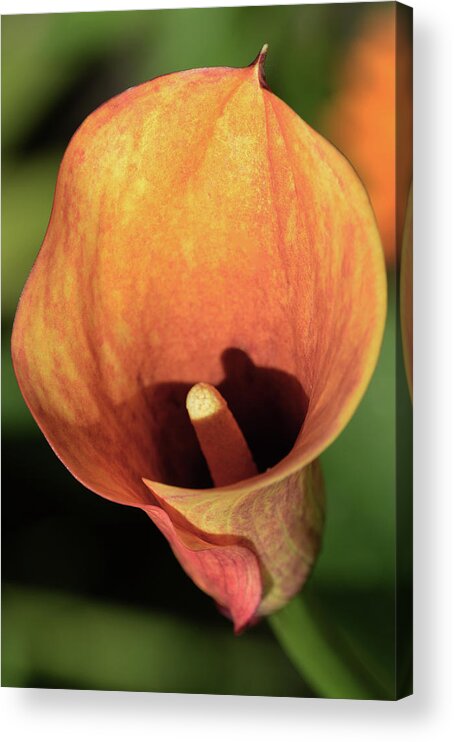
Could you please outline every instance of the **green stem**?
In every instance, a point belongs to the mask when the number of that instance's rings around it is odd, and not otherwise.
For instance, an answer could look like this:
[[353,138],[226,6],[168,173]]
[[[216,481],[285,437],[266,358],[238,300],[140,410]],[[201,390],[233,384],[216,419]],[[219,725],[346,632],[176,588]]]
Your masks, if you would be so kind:
[[388,694],[381,684],[369,672],[359,659],[353,648],[349,646],[321,612],[314,609],[313,599],[310,606],[306,595],[299,594],[286,606],[268,619],[272,629],[285,652],[303,677],[310,685],[317,695],[330,698],[375,699],[389,698]]

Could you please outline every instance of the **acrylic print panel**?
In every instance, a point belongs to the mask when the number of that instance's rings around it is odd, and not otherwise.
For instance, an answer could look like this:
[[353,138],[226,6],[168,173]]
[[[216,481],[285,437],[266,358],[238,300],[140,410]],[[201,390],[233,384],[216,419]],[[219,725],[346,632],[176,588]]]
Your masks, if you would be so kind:
[[8,686],[394,700],[411,693],[411,428],[412,422],[411,9],[393,2],[6,16],[3,20],[3,380],[3,684]]

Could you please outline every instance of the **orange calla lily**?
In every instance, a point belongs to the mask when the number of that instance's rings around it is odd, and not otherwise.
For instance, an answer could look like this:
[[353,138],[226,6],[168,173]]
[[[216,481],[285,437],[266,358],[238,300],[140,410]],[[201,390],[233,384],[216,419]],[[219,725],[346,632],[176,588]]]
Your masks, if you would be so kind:
[[[25,400],[53,449],[72,473],[87,487],[110,500],[143,509],[161,530],[187,573],[233,620],[237,630],[282,606],[299,590],[310,571],[320,546],[323,521],[323,487],[317,457],[347,424],[365,390],[376,363],[384,325],[386,298],[385,272],[379,237],[366,192],[347,161],[268,89],[263,76],[264,51],[250,67],[196,69],[157,78],[113,98],[88,117],[71,140],[60,168],[50,223],[42,247],[22,295],[13,330],[12,349],[15,372]],[[223,395],[246,440],[258,471],[255,476],[214,488],[184,403],[189,390],[197,381],[214,385]]]

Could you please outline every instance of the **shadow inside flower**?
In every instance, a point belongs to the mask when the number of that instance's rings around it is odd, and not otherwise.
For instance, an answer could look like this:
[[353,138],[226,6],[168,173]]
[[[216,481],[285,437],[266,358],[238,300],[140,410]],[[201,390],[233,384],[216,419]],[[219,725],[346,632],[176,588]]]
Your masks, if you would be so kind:
[[[308,399],[301,385],[294,376],[278,369],[256,366],[246,352],[237,348],[227,348],[221,356],[225,377],[217,387],[227,402],[246,439],[260,473],[276,464],[290,452],[304,421],[308,405]],[[161,470],[161,481],[176,486],[196,488],[213,487],[208,470],[186,410],[186,396],[193,383],[168,382],[157,384],[147,391],[147,401],[153,412],[156,433],[153,440]]]

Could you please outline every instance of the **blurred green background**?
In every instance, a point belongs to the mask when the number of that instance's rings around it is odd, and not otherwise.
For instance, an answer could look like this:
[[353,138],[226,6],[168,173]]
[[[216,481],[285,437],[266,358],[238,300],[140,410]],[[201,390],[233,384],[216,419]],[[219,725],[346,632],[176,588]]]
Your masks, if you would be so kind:
[[[184,574],[160,533],[139,510],[114,505],[87,491],[73,479],[48,446],[22,400],[12,371],[9,347],[12,322],[20,293],[41,243],[48,222],[58,167],[69,138],[87,115],[102,102],[125,89],[163,73],[202,66],[245,66],[255,57],[265,41],[270,45],[266,74],[271,89],[317,129],[323,108],[336,91],[336,69],[371,5],[355,4],[10,16],[2,18],[2,224],[3,228],[2,323],[3,538],[2,685],[234,694],[311,696],[324,693],[290,661],[266,621],[235,639],[230,623],[217,613],[215,606]],[[396,427],[396,400],[402,400],[401,420],[407,421],[410,409],[403,378],[395,373],[401,345],[396,333],[395,275],[389,275],[389,313],[381,357],[373,381],[352,423],[322,457],[327,487],[327,522],[322,553],[304,594],[315,626],[324,626],[328,615],[335,647],[346,646],[372,679],[378,697],[392,697],[395,690],[397,584],[408,593],[411,585],[411,558],[406,554],[396,563]],[[401,523],[409,530],[408,484],[404,475]],[[410,443],[399,452],[405,472],[411,460]],[[307,657],[317,649],[308,639]]]

